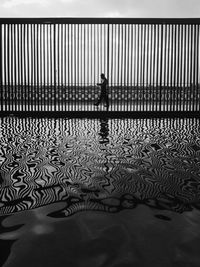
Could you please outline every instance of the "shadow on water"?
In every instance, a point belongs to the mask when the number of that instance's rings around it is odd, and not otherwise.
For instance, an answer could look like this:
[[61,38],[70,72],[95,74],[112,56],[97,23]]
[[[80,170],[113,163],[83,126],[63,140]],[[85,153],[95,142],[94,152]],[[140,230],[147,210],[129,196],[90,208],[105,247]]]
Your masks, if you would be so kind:
[[[0,266],[3,266],[6,261],[8,258],[10,254],[11,250],[11,248],[13,244],[16,240],[4,240],[0,238]],[[17,225],[12,227],[6,228],[8,227],[3,227],[2,222],[9,216],[2,216],[0,219],[0,235],[8,232],[16,231],[23,225]]]
[[[21,239],[26,243],[25,233],[41,235],[47,234],[54,238],[52,224],[67,217],[75,218],[71,215],[88,216],[85,211],[94,213],[93,218],[98,210],[101,214],[101,218],[105,218],[106,214],[114,214],[118,220],[122,220],[121,214],[129,210],[134,210],[138,220],[144,220],[145,224],[152,221],[165,223],[176,221],[176,214],[193,214],[200,210],[199,179],[200,145],[200,135],[199,118],[175,119],[110,119],[106,118],[96,119],[70,119],[26,118],[6,117],[0,119],[0,137],[1,141],[0,156],[0,213],[3,222],[0,235],[0,249],[4,247],[5,253],[1,259],[0,263],[5,262],[10,252],[10,248],[14,245],[16,251]],[[127,225],[130,217],[133,224],[135,214],[130,212],[122,224]],[[113,236],[113,232],[109,230],[108,236]],[[141,224],[135,227],[142,231]]]
[[1,252],[0,261],[0,266],[3,266],[10,254],[11,249],[12,245],[15,241],[11,240],[1,240],[0,238],[0,248]]

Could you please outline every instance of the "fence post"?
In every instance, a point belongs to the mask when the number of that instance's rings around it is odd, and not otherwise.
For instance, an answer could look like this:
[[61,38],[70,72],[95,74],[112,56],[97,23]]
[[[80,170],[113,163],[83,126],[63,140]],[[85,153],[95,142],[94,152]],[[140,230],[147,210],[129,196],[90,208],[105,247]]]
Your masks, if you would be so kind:
[[107,76],[108,82],[110,77],[109,76],[109,66],[110,68],[109,63],[110,63],[109,56],[110,52],[109,54],[110,45],[109,41],[110,29],[109,30],[110,24],[107,24],[108,28],[107,29]]
[[3,93],[2,78],[2,39],[3,41],[2,34],[2,24],[0,24],[0,97],[1,101],[0,106],[0,111],[4,110],[3,109]]
[[53,33],[53,48],[54,64],[54,84],[53,89],[54,93],[53,91],[54,101],[54,110],[52,111],[56,111],[56,100],[57,84],[57,77],[56,62],[56,24],[54,24]]

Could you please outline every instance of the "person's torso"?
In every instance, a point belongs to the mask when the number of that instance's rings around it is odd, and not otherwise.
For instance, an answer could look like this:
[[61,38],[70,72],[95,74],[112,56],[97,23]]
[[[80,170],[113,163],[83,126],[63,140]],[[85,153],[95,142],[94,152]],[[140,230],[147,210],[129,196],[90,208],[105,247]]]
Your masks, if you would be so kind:
[[105,79],[101,79],[101,85],[102,83],[101,87],[103,91],[106,91],[107,87],[107,84],[108,82],[106,78]]

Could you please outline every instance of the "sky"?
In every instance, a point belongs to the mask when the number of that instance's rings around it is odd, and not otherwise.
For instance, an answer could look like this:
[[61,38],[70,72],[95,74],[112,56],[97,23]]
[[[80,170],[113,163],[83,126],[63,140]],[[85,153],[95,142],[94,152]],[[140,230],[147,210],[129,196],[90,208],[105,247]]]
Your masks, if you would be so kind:
[[182,18],[191,17],[200,18],[200,0],[0,0],[0,17],[130,17],[135,18],[139,17],[154,18],[161,18],[165,17],[172,18]]

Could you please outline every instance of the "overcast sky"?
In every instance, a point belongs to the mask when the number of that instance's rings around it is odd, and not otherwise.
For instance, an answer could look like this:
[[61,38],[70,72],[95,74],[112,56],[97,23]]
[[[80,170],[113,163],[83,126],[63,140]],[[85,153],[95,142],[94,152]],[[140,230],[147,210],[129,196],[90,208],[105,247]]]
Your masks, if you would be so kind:
[[0,17],[175,17],[200,17],[200,0],[0,0]]

